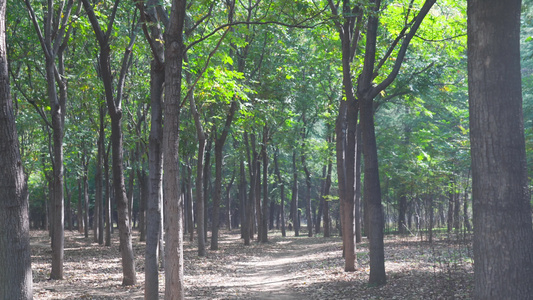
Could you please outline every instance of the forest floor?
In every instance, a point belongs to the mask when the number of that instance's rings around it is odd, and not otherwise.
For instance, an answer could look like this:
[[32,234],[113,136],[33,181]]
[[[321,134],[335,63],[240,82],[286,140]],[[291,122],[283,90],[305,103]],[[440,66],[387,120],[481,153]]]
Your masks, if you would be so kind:
[[[431,243],[421,240],[420,236],[385,235],[385,264],[388,280],[386,285],[377,287],[368,285],[369,268],[368,243],[365,238],[357,247],[359,267],[356,272],[344,272],[344,263],[340,237],[325,238],[321,237],[294,236],[292,231],[284,239],[279,232],[269,232],[269,242],[264,244],[254,243],[244,247],[238,231],[222,231],[219,242],[220,250],[208,252],[207,257],[201,258],[197,256],[195,243],[185,242],[185,271],[186,299],[274,299],[278,300],[293,299],[297,300],[330,299],[469,299],[472,291],[473,277],[471,241],[453,236],[440,236]],[[77,232],[65,232],[65,251],[64,280],[49,280],[51,253],[47,231],[31,231],[34,299],[143,299],[144,275],[144,242],[140,242],[136,231],[133,240],[138,280],[137,286],[121,287],[122,276],[118,243],[118,231],[114,234],[112,247],[101,246]],[[163,298],[164,284],[164,275],[160,273],[160,298]]]

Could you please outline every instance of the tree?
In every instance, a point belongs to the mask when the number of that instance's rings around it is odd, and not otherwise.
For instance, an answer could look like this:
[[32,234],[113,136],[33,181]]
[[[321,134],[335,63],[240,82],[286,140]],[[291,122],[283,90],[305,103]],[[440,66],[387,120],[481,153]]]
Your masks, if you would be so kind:
[[522,106],[520,51],[520,20],[521,0],[505,1],[492,0],[488,1],[470,0],[468,4],[468,66],[472,169],[473,214],[474,230],[474,299],[524,299],[533,295],[533,279],[530,275],[533,270],[533,235],[525,147]]
[[[353,87],[351,66],[360,38],[360,31],[363,13],[358,5],[351,6],[349,1],[343,1],[342,12],[339,12],[339,4],[335,5],[332,0],[327,0],[331,10],[336,19],[335,24],[341,41],[343,85],[343,96],[340,100],[338,114],[335,126],[336,138],[336,151],[338,184],[339,188],[340,208],[345,264],[345,271],[356,271],[355,220],[355,195],[356,185],[360,184],[356,179],[355,173],[357,161],[356,156],[357,143],[356,138],[356,127],[358,118],[359,109]],[[342,24],[339,18],[344,16]]]
[[123,153],[122,116],[122,105],[124,82],[129,65],[129,61],[132,51],[133,44],[135,40],[133,33],[130,38],[130,42],[125,51],[122,61],[122,65],[116,85],[116,91],[113,86],[113,77],[111,69],[111,54],[110,39],[112,36],[114,23],[118,7],[120,0],[115,1],[111,15],[109,18],[106,31],[103,31],[97,18],[92,5],[87,0],[83,0],[83,5],[88,16],[100,48],[99,61],[101,74],[105,92],[105,97],[111,122],[112,161],[113,185],[114,194],[117,204],[119,233],[120,239],[123,274],[123,285],[135,285],[137,280],[136,277],[135,264],[131,239],[131,229],[128,214],[128,209],[124,178]]
[[29,209],[27,185],[20,154],[18,138],[9,83],[8,66],[5,34],[6,30],[6,1],[1,0],[0,5],[0,129],[0,182],[3,182],[0,186],[0,299],[33,299],[29,225]]
[[[374,120],[374,98],[386,89],[395,79],[398,74],[411,40],[425,17],[435,2],[435,0],[426,0],[415,17],[411,21],[407,21],[410,16],[411,6],[405,17],[405,23],[402,30],[385,55],[376,66],[376,51],[379,22],[379,11],[381,7],[381,0],[373,1],[372,12],[368,18],[363,69],[357,81],[357,96],[360,107],[364,162],[364,199],[368,204],[370,225],[368,237],[370,246],[370,269],[369,284],[386,284],[386,277],[384,263],[383,227],[383,216],[381,200],[381,190],[379,178],[379,172]],[[389,59],[391,52],[402,39],[401,46],[397,53],[394,65],[387,76],[378,84],[374,82],[385,60]]]
[[[72,27],[69,23],[74,1],[70,0],[65,7],[64,2],[60,5],[60,9],[54,9],[54,2],[49,0],[44,25],[44,35],[43,35],[36,15],[29,1],[25,1],[29,14],[37,33],[43,51],[45,55],[47,88],[53,134],[53,191],[51,209],[52,262],[51,279],[63,279],[64,233],[64,185],[63,144],[64,128],[67,93],[67,84],[65,75],[64,54]],[[56,87],[56,83],[59,90],[59,96]]]
[[186,51],[183,38],[187,0],[173,0],[171,10],[168,29],[165,34],[165,90],[164,113],[165,111],[163,134],[163,156],[164,168],[163,179],[165,219],[165,238],[166,242],[165,251],[165,299],[184,299],[184,274],[183,245],[183,229],[182,225],[183,213],[183,198],[180,194],[179,173],[179,132],[181,101],[182,73],[184,56]]

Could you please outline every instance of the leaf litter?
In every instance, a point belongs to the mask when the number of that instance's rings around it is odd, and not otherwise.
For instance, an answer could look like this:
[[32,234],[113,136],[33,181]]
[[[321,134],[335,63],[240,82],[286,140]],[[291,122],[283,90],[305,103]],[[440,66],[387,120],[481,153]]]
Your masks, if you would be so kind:
[[[385,264],[387,275],[387,284],[383,286],[372,286],[368,285],[369,268],[368,243],[365,238],[357,247],[358,269],[354,272],[344,272],[344,261],[342,257],[342,243],[340,237],[296,237],[290,232],[288,237],[282,237],[278,230],[269,232],[269,243],[252,242],[251,246],[244,246],[238,231],[221,231],[218,251],[209,250],[206,257],[197,257],[196,242],[185,241],[184,249],[185,299],[293,299],[297,300],[342,299],[470,299],[473,287],[473,273],[471,240],[451,235],[442,235],[432,243],[420,241],[418,237],[390,235],[385,237]],[[134,232],[133,241],[138,282],[135,286],[121,286],[122,274],[117,231],[113,236],[111,247],[102,246],[92,242],[92,237],[87,239],[77,232],[65,231],[65,249],[64,280],[49,280],[51,256],[48,233],[44,231],[31,231],[32,265],[35,299],[143,299],[144,281],[144,259],[145,243],[139,241],[138,233]],[[159,275],[160,289],[160,300],[164,295],[164,275],[162,269]]]

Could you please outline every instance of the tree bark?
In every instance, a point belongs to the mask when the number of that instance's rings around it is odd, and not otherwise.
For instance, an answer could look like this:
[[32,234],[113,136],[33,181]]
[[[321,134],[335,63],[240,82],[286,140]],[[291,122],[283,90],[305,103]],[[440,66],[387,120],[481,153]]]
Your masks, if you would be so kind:
[[226,117],[225,125],[220,136],[215,139],[215,192],[213,196],[212,234],[211,239],[211,250],[218,250],[218,238],[220,211],[220,205],[222,194],[222,176],[223,154],[223,148],[227,138],[233,119],[235,113],[237,108],[237,103],[234,101],[232,101]]
[[187,0],[173,0],[171,10],[168,29],[165,35],[165,99],[164,103],[165,119],[165,125],[163,129],[163,148],[164,170],[163,176],[164,200],[164,207],[166,214],[164,219],[165,231],[165,299],[169,300],[184,299],[184,272],[183,245],[183,198],[180,194],[179,173],[179,132],[181,101],[182,74],[184,57],[186,50],[183,39],[184,22],[186,15]]
[[379,12],[381,8],[381,0],[373,0],[372,12],[367,22],[365,53],[363,69],[358,79],[357,86],[357,96],[360,106],[363,143],[364,167],[364,200],[368,207],[369,223],[368,233],[370,253],[370,270],[369,283],[373,285],[386,284],[386,277],[384,265],[383,220],[377,151],[373,113],[374,113],[373,100],[379,93],[385,90],[396,78],[399,72],[409,45],[423,20],[435,2],[435,0],[426,0],[417,15],[402,30],[403,39],[392,69],[388,75],[378,84],[374,83],[376,69],[376,50],[379,21]]
[[41,47],[45,55],[45,65],[47,85],[47,93],[49,102],[52,121],[53,150],[52,159],[54,184],[53,203],[52,211],[54,215],[51,219],[53,222],[51,230],[52,234],[52,267],[50,279],[63,279],[64,241],[64,159],[63,152],[64,120],[66,111],[67,89],[63,54],[68,43],[70,31],[73,27],[68,25],[74,1],[69,0],[66,6],[62,6],[60,10],[54,9],[54,1],[48,1],[47,9],[48,13],[44,20],[44,36],[43,36],[36,16],[29,0],[26,0],[25,3],[39,39]]
[[[359,39],[359,30],[363,14],[359,12],[359,6],[350,7],[349,2],[343,2],[342,14],[350,17],[344,17],[344,23],[336,22],[336,26],[338,31],[341,42],[342,60],[343,84],[343,89],[345,98],[341,99],[339,106],[339,111],[335,125],[336,145],[337,169],[341,212],[340,213],[345,263],[345,271],[356,271],[355,222],[354,223],[355,172],[356,136],[355,134],[358,117],[358,104],[355,98],[352,80],[351,65]],[[329,0],[328,3],[334,15],[340,16],[339,7],[334,4],[332,0]]]
[[520,55],[520,22],[521,0],[504,1],[492,0],[488,1],[470,0],[468,4],[468,69],[472,178],[474,238],[473,242],[474,260],[474,299],[528,299],[533,293],[533,251],[533,234],[525,146],[522,104]]
[[269,207],[268,184],[268,155],[267,150],[269,130],[266,124],[263,129],[262,145],[261,150],[261,154],[263,163],[263,167],[262,178],[263,182],[262,186],[263,190],[262,215],[262,230],[260,233],[260,240],[263,244],[268,242],[268,233]]
[[150,88],[151,124],[149,137],[148,154],[149,165],[148,186],[148,196],[146,206],[146,238],[145,261],[145,284],[144,297],[148,300],[157,300],[159,297],[159,281],[158,277],[159,267],[159,255],[160,249],[158,248],[162,232],[162,196],[161,192],[162,186],[163,153],[162,149],[163,127],[163,118],[162,107],[165,77],[164,54],[164,48],[162,43],[163,37],[156,8],[158,2],[155,0],[148,0],[146,7],[141,2],[138,6],[141,11],[140,17],[143,22],[143,32],[151,47],[153,58],[150,68]]
[[128,206],[125,186],[123,160],[122,107],[122,99],[124,82],[129,65],[135,36],[130,38],[130,43],[124,53],[116,90],[113,87],[113,76],[111,70],[111,51],[109,41],[114,23],[114,19],[120,0],[116,1],[113,8],[113,12],[109,19],[109,24],[107,24],[107,33],[103,32],[91,5],[88,0],[82,0],[84,6],[97,39],[100,48],[99,61],[100,70],[105,93],[105,97],[111,121],[112,168],[114,197],[117,205],[119,235],[123,272],[123,285],[135,285],[137,281],[135,267],[135,263],[131,238],[131,229],[128,214]]
[[20,154],[18,138],[13,111],[13,105],[10,91],[8,69],[7,52],[5,39],[6,1],[0,0],[0,183],[0,299],[33,299],[29,222],[29,214],[28,191]]
[[276,149],[276,152],[274,157],[274,161],[276,177],[278,181],[278,184],[280,188],[280,198],[281,196],[280,202],[281,200],[280,207],[281,229],[282,237],[286,237],[285,218],[285,188],[284,183],[282,179],[278,161],[279,149]]
[[296,165],[296,152],[297,151],[293,150],[292,162],[293,174],[292,199],[291,197],[291,217],[293,224],[295,235],[295,236],[299,236],[300,225],[299,222],[299,215],[298,210],[299,212],[298,197],[298,171]]

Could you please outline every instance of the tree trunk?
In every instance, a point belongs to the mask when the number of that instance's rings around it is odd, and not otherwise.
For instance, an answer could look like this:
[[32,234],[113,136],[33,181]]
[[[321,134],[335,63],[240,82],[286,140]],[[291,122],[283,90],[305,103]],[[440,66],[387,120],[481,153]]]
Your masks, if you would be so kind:
[[468,175],[466,179],[464,190],[464,194],[463,211],[463,217],[465,225],[465,228],[467,232],[471,232],[472,230],[469,219],[468,212],[468,188],[470,177],[470,171],[469,169]]
[[82,157],[83,173],[83,217],[85,226],[84,227],[84,234],[85,238],[89,238],[89,229],[90,225],[89,220],[89,199],[88,184],[89,186],[88,179],[88,168],[89,160],[86,155],[86,153],[84,153]]
[[204,211],[203,215],[204,233],[205,243],[207,243],[208,239],[209,213],[208,215],[209,210],[208,205],[208,199],[212,196],[211,189],[211,151],[213,140],[211,136],[210,138],[206,140],[205,149],[205,157],[203,167],[203,180],[202,184],[203,190],[203,203]]
[[183,37],[184,22],[186,15],[186,0],[173,0],[168,29],[165,35],[165,99],[164,103],[165,119],[165,125],[163,129],[163,148],[164,168],[163,179],[165,216],[164,220],[165,228],[165,299],[170,300],[184,299],[184,274],[183,245],[183,198],[180,194],[179,187],[179,130],[183,63],[185,52]]
[[234,169],[231,180],[230,181],[226,187],[226,191],[225,195],[226,201],[226,222],[227,230],[230,231],[232,230],[232,218],[231,201],[231,191],[235,178],[235,169]]
[[149,196],[148,185],[149,187],[149,181],[145,170],[138,170],[138,180],[140,184],[139,210],[139,221],[140,241],[146,241],[146,216],[145,218],[147,201]]
[[375,134],[373,115],[373,99],[360,99],[361,107],[361,121],[363,140],[364,170],[364,185],[365,201],[367,201],[369,210],[369,232],[368,236],[369,240],[370,255],[370,273],[369,284],[381,285],[386,283],[383,234],[383,216],[381,200],[381,195],[378,164],[377,149]]
[[97,170],[100,174],[99,177],[98,182],[100,186],[100,192],[99,196],[96,196],[97,202],[98,229],[98,243],[103,246],[104,243],[104,207],[103,203],[104,201],[103,196],[108,194],[104,192],[106,186],[103,182],[104,177],[102,171],[102,167],[104,159],[105,153],[105,128],[104,124],[105,120],[105,107],[102,105],[99,110],[99,123],[100,121],[99,129],[98,152],[98,164],[99,166]]
[[237,108],[237,103],[234,101],[232,101],[227,115],[224,127],[220,136],[215,139],[215,192],[213,196],[212,232],[211,243],[211,250],[218,250],[218,237],[220,213],[220,205],[222,194],[222,176],[223,154],[223,148],[226,141],[233,118]]
[[71,189],[67,187],[65,178],[64,177],[65,187],[66,196],[65,209],[65,221],[67,225],[67,229],[72,232],[73,228],[72,211],[71,205],[72,207],[72,191]]
[[[135,285],[137,280],[136,276],[135,265],[131,236],[131,229],[128,216],[128,206],[125,187],[123,159],[122,109],[122,101],[124,82],[130,62],[133,44],[136,38],[130,37],[130,43],[124,53],[116,90],[113,87],[113,76],[111,70],[111,50],[109,42],[110,35],[102,32],[100,25],[91,5],[88,0],[82,0],[84,7],[92,26],[100,48],[99,61],[101,75],[105,93],[105,97],[111,121],[112,168],[114,197],[117,205],[118,224],[123,273],[123,285]],[[107,24],[107,28],[112,28],[113,24]],[[115,21],[111,17],[110,22]],[[118,0],[115,5],[119,4]]]
[[[251,152],[253,157],[251,157],[250,152],[250,144],[248,139],[248,135],[245,131],[244,137],[246,149],[246,155],[248,163],[248,167],[250,179],[250,189],[248,197],[248,201],[246,209],[246,213],[247,221],[244,240],[244,245],[250,245],[250,241],[254,235],[253,226],[255,218],[254,216],[255,186],[255,180],[257,179],[255,166],[256,164],[256,155],[255,151]],[[252,134],[250,139],[252,143],[255,143],[255,135]]]
[[299,225],[298,210],[299,212],[298,203],[298,171],[296,165],[296,153],[294,149],[293,152],[292,160],[293,174],[293,184],[292,188],[291,209],[291,217],[293,224],[295,235],[295,236],[299,236],[299,229],[300,229]]
[[[0,146],[0,203],[0,299],[33,299],[30,243],[28,191],[19,150],[19,146],[9,82],[7,54],[5,39],[6,1],[0,0]],[[59,260],[62,262],[62,255]]]
[[528,299],[533,293],[533,251],[533,236],[524,133],[522,104],[520,53],[520,24],[521,0],[504,1],[492,0],[488,1],[470,0],[468,4],[468,70],[471,150],[472,164],[473,219],[474,237],[473,243],[474,259],[474,299]]
[[329,201],[330,200],[326,199],[328,195],[329,197],[331,186],[331,177],[332,169],[333,165],[331,161],[328,164],[327,168],[327,172],[324,190],[323,194],[324,202],[323,212],[324,232],[324,237],[330,237],[331,235],[330,231],[331,225],[329,210]]
[[282,237],[286,237],[285,218],[285,189],[284,183],[282,179],[278,161],[279,149],[276,149],[276,151],[274,157],[274,161],[276,177],[280,188],[280,194],[281,200],[280,207],[281,229]]
[[399,234],[405,234],[406,232],[406,225],[405,218],[407,206],[407,197],[405,193],[400,196],[398,205],[399,207],[398,226],[398,230]]
[[[159,251],[158,247],[162,232],[162,196],[161,192],[162,186],[163,153],[162,149],[163,127],[163,119],[162,108],[165,77],[164,54],[164,48],[162,43],[153,43],[152,51],[153,59],[150,66],[150,88],[151,124],[149,136],[148,155],[149,172],[148,179],[148,196],[146,206],[146,235],[145,262],[145,284],[144,297],[148,300],[157,300],[159,297],[159,282],[158,278],[159,264]],[[159,24],[156,9],[157,0],[148,0],[146,8],[140,6],[142,10],[140,16],[143,23],[143,29],[146,39],[150,41],[164,40]]]
[[447,220],[447,233],[451,233],[453,227],[454,217],[454,206],[455,202],[454,198],[455,194],[452,190],[453,190],[453,186],[452,184],[449,188],[448,197]]
[[194,234],[195,222],[194,213],[195,213],[193,197],[193,187],[192,168],[189,161],[187,165],[187,200],[187,221],[189,225],[188,229],[189,237],[189,241],[192,242],[194,241]]
[[[128,183],[128,187],[126,195],[127,199],[127,205],[129,224],[130,228],[133,228],[133,212],[134,190],[134,180],[136,171],[136,167],[132,166],[130,166],[131,168],[129,173]],[[132,157],[136,157],[133,159],[137,159],[135,154],[132,153]]]
[[104,183],[105,197],[104,201],[105,209],[105,246],[111,246],[111,236],[113,224],[112,215],[111,194],[111,190],[109,174],[109,153],[111,143],[109,143],[108,148],[104,156]]
[[261,153],[263,164],[262,181],[263,179],[262,190],[263,197],[262,208],[262,230],[260,233],[261,236],[259,240],[263,243],[268,242],[269,218],[269,207],[268,184],[268,155],[267,150],[269,130],[266,124],[263,129],[262,145],[261,149]]

